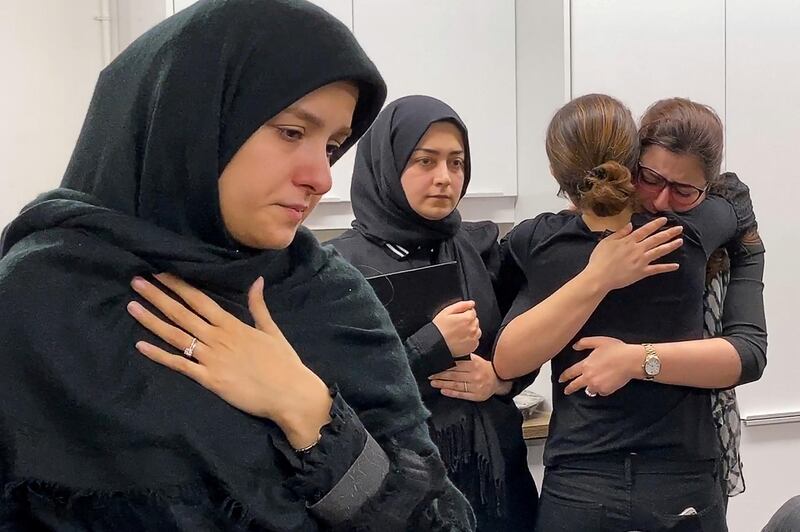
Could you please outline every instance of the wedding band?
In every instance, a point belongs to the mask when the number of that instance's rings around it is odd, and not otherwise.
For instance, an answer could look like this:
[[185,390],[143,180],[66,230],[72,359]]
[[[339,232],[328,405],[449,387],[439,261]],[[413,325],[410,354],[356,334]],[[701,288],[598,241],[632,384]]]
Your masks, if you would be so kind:
[[193,354],[195,347],[196,349],[197,342],[197,338],[193,337],[192,338],[190,345],[185,349],[184,348],[183,355],[188,359],[194,359]]
[[464,387],[464,392],[467,393],[468,393],[468,385],[466,381],[463,381]]
[[590,391],[588,387],[584,389],[586,395],[593,398],[597,396],[597,393]]

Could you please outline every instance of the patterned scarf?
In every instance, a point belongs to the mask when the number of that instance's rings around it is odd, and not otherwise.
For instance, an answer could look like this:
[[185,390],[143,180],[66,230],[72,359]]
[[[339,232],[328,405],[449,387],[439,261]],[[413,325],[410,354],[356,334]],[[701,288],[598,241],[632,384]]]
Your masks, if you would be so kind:
[[[735,389],[716,390],[711,393],[712,413],[716,427],[721,449],[721,469],[728,498],[737,495],[745,491],[745,484],[742,469],[742,464],[739,452],[741,437],[741,423]],[[722,319],[724,301],[730,279],[730,268],[724,268],[715,275],[707,284],[704,299],[704,337],[708,338],[720,336],[723,330]]]

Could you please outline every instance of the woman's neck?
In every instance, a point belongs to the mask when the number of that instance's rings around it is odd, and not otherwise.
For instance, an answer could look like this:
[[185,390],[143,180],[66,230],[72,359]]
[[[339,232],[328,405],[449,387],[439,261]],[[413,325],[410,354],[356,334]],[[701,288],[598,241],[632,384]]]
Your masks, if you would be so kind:
[[633,210],[630,206],[616,215],[610,216],[599,216],[589,211],[585,211],[581,213],[582,218],[584,222],[591,231],[606,231],[604,230],[616,231],[622,228],[630,222]]

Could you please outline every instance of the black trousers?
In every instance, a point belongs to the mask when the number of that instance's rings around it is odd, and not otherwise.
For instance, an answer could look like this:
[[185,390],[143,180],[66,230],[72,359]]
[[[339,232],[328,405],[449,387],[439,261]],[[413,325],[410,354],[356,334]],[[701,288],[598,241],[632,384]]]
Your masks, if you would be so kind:
[[572,461],[555,467],[546,467],[535,530],[539,532],[621,532],[632,531],[655,532],[727,532],[725,510],[719,485],[716,461],[678,462],[648,459],[632,454],[614,459]]

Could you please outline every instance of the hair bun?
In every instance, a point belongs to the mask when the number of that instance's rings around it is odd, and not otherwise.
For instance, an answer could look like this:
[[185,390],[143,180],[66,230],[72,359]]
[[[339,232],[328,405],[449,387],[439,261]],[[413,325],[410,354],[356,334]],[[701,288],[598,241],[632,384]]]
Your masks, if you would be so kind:
[[600,216],[612,216],[621,212],[627,207],[632,206],[635,189],[630,171],[626,167],[615,161],[608,161],[591,169],[588,173],[583,184],[579,189],[581,197],[581,206],[588,208]]

